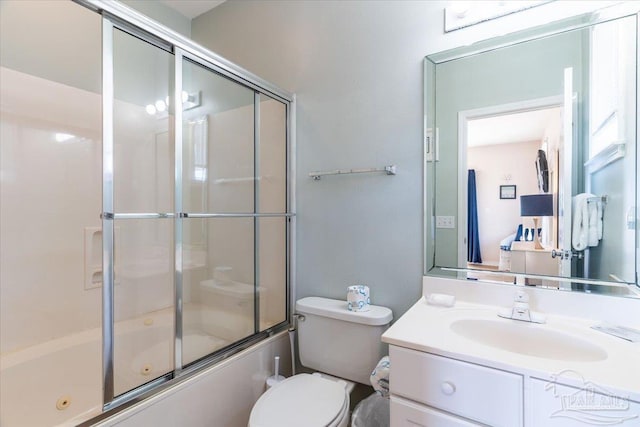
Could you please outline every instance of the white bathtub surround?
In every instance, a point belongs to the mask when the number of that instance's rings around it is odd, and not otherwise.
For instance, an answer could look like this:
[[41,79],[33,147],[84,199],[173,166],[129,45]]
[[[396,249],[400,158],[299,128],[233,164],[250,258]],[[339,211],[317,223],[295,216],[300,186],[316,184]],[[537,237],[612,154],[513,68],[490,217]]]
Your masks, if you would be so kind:
[[[451,414],[496,426],[574,426],[567,419],[576,413],[565,409],[577,409],[577,399],[588,398],[578,417],[594,416],[600,421],[627,420],[630,426],[640,418],[640,370],[636,367],[640,356],[640,345],[590,329],[602,321],[638,328],[638,300],[480,283],[472,281],[424,277],[424,296],[383,335],[383,341],[389,344],[394,373],[391,379],[392,423],[410,418],[431,422],[453,419],[461,425],[467,425]],[[546,315],[546,323],[539,324],[497,317],[500,311],[513,306],[514,296],[517,290],[526,292],[530,298],[531,310]],[[425,298],[432,293],[448,293],[456,296],[457,301],[453,307],[428,305]]]
[[286,376],[290,375],[289,341],[285,331],[273,336],[178,384],[96,425],[100,427],[113,426],[127,427],[150,426],[174,426],[189,427],[216,426],[243,427],[247,425],[252,407],[265,390],[266,378],[273,373],[273,358],[278,354],[281,358],[281,365]]
[[[74,425],[102,413],[102,400],[101,357],[102,351],[101,330],[97,328],[50,341],[0,356],[0,375],[2,379],[0,393],[0,425],[12,426],[27,425]],[[121,393],[145,383],[151,379],[173,370],[173,308],[169,308],[148,313],[144,316],[116,323],[115,373],[117,391]],[[185,305],[184,358],[189,361],[196,360],[200,355],[214,352],[230,344],[243,328],[247,327],[242,316],[234,317],[228,313],[213,310],[209,307],[189,303]],[[282,347],[275,355],[280,355],[286,373],[290,364],[288,337],[284,336]],[[259,363],[253,368],[265,373],[265,377],[271,374],[272,358],[268,364]],[[252,371],[250,367],[243,367],[242,371]]]

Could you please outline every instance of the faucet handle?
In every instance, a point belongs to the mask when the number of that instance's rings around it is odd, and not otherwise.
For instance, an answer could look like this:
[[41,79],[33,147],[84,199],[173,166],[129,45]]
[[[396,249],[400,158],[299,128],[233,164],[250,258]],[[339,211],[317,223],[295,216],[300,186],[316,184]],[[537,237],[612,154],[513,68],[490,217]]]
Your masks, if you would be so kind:
[[517,291],[514,297],[514,303],[512,309],[506,309],[498,311],[498,316],[505,318],[536,323],[546,323],[546,316],[535,313],[530,310],[529,303],[529,294],[523,291]]

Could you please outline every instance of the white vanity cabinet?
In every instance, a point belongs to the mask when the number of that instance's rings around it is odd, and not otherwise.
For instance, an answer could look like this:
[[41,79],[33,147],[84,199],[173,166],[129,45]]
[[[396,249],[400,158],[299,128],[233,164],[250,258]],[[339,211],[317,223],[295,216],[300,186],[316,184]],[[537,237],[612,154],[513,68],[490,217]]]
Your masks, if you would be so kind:
[[[390,349],[391,371],[390,380],[391,402],[391,427],[462,427],[481,426],[504,427],[585,427],[596,425],[640,426],[640,403],[628,399],[628,395],[586,381],[580,383],[579,387],[569,386],[555,380],[546,380],[419,351],[391,344]],[[568,370],[565,378],[574,377],[576,373]]]
[[390,379],[391,400],[391,427],[418,426],[438,427],[488,425],[498,427],[523,427],[523,377],[520,375],[423,352],[392,345],[390,349],[390,357],[392,368]]
[[393,395],[390,398],[391,422],[390,426],[397,427],[414,427],[418,426],[435,427],[477,427],[481,425],[434,409],[424,405],[418,404],[409,400]]
[[[640,369],[636,366],[640,356],[640,345],[599,331],[592,328],[596,321],[581,317],[560,315],[548,309],[544,313],[545,323],[533,323],[503,318],[498,315],[505,305],[491,305],[458,299],[452,307],[429,304],[430,298],[424,296],[398,319],[382,336],[382,341],[388,344],[390,360],[391,427],[467,427],[471,426],[508,427],[589,427],[595,425],[618,425],[622,427],[640,427]],[[577,299],[585,311],[598,311],[607,300],[585,295],[585,300],[571,294],[525,289],[535,304],[552,306],[546,298],[559,300],[558,307],[564,309]],[[501,285],[489,286],[476,283],[443,279],[442,287],[465,290],[468,295],[482,295],[496,290],[492,298],[500,299],[498,292],[508,288]],[[631,318],[637,314],[638,300],[615,301],[624,316]],[[434,287],[440,282],[428,284]]]
[[640,425],[640,404],[628,399],[628,394],[614,391],[602,386],[585,381],[578,388],[556,383],[551,381],[529,378],[529,393],[527,401],[527,407],[532,409],[527,412],[526,426],[561,427],[586,427],[596,425],[616,425],[633,427]]

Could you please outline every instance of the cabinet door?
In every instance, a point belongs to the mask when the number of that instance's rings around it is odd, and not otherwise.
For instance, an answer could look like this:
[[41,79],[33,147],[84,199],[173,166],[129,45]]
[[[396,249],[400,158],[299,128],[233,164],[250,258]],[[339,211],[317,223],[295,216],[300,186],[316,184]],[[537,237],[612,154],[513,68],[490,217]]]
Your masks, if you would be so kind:
[[511,253],[510,271],[520,273],[526,273],[526,264],[525,251],[517,250],[512,250]]
[[526,272],[536,274],[557,276],[559,273],[559,262],[557,258],[555,259],[551,257],[551,251],[526,251]]
[[465,420],[433,409],[395,396],[391,396],[390,411],[391,409],[391,427],[414,427],[418,426],[425,427],[479,427],[480,425]]
[[543,380],[531,379],[531,393],[530,400],[532,409],[528,412],[526,427],[586,427],[596,425],[608,425],[637,426],[640,422],[640,403],[627,400],[623,394],[615,393],[588,381],[580,388],[571,387]]

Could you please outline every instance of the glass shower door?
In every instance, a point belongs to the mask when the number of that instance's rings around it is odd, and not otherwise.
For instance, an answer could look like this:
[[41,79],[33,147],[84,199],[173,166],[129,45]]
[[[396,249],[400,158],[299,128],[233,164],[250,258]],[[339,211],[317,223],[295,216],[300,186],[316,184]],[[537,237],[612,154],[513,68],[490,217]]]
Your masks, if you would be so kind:
[[255,248],[254,209],[255,197],[254,162],[254,91],[187,59],[183,59],[183,80],[182,195],[184,218],[180,218],[182,229],[182,286],[183,292],[182,329],[182,363],[186,365],[254,334],[255,312],[255,273],[254,256]]
[[[173,371],[174,367],[174,229],[174,154],[172,84],[174,76],[174,56],[169,52],[118,29],[113,29],[113,145],[112,149],[113,191],[113,267],[114,326],[113,355],[114,395],[117,396]],[[105,173],[108,177],[110,166],[105,164]]]
[[184,59],[182,74],[183,94],[182,175],[182,214],[178,226],[182,228],[182,284],[183,296],[182,325],[182,363],[186,365],[253,335],[286,321],[287,305],[287,108],[285,104],[238,83],[190,59]]
[[220,357],[225,357],[267,337],[276,326],[286,327],[288,308],[287,300],[290,208],[287,178],[289,169],[288,148],[289,105],[274,92],[264,92],[257,86],[177,45],[167,43],[142,30],[105,18],[103,29],[103,127],[104,131],[103,170],[103,369],[105,409],[113,408],[164,383],[190,374]]

